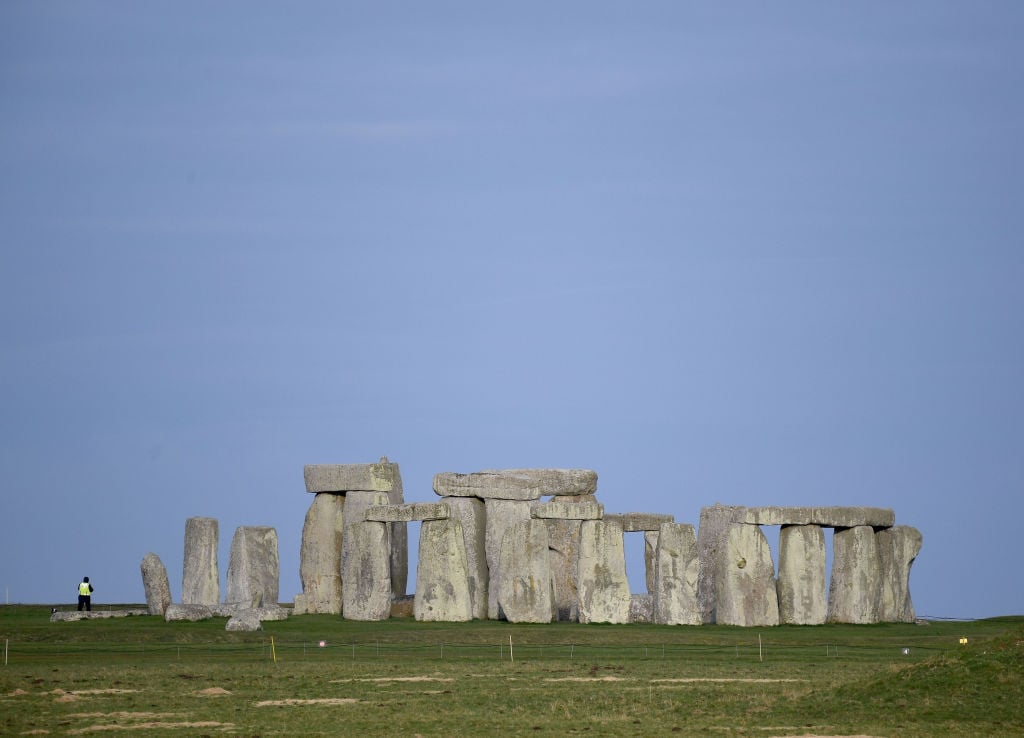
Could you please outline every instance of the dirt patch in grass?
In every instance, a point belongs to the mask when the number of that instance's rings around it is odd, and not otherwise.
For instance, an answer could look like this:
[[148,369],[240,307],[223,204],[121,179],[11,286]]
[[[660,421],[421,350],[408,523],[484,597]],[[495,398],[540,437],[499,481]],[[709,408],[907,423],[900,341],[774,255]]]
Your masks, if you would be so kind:
[[661,679],[652,679],[650,683],[759,683],[801,682],[810,681],[805,679],[793,679],[789,678],[785,679],[759,678],[663,678]]
[[166,722],[158,721],[156,722],[149,722],[126,724],[99,724],[68,731],[68,735],[76,735],[93,732],[122,731],[135,731],[141,729],[181,729],[204,728],[217,728],[223,730],[230,730],[234,729],[234,724],[214,721],[200,721]]
[[181,713],[136,712],[120,711],[107,713],[99,712],[77,713],[69,715],[68,717],[78,719],[84,719],[88,718],[95,719],[106,718],[136,720],[146,719],[151,720],[159,718],[163,719],[170,718],[180,717]]
[[332,680],[331,683],[370,682],[374,683],[395,682],[454,682],[455,678],[448,678],[432,676],[412,676],[408,677],[387,677],[375,678],[353,679],[344,679]]
[[360,700],[356,698],[311,698],[307,699],[291,698],[286,699],[261,701],[254,704],[258,707],[269,706],[293,706],[316,705],[334,705],[358,703]]
[[621,677],[612,676],[597,677],[576,677],[554,678],[547,678],[543,680],[546,682],[613,682],[632,681]]
[[202,696],[220,696],[233,694],[229,691],[220,687],[210,687],[199,691],[195,694]]

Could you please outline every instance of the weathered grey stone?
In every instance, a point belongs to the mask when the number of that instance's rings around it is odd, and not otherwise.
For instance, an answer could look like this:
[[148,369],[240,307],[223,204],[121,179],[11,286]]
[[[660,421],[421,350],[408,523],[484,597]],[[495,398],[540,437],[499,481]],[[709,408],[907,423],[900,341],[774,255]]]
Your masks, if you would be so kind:
[[632,512],[628,513],[606,513],[604,519],[618,524],[624,532],[658,531],[663,523],[674,522],[674,515],[666,514]]
[[656,555],[659,537],[659,531],[643,531],[645,543],[645,584],[647,593],[652,594],[654,593],[656,585],[655,581]]
[[[408,535],[406,522],[393,522],[388,524],[388,530],[391,542],[390,567],[392,590],[395,597],[403,597],[407,595],[408,575]],[[398,464],[393,464],[393,487],[388,493],[388,501],[390,505],[400,505],[404,503],[404,496],[401,477],[398,468]],[[386,461],[386,457],[382,457],[382,463]]]
[[826,618],[826,549],[824,532],[819,525],[786,525],[781,528],[779,542],[779,569],[777,585],[780,624],[815,625],[824,623]]
[[468,497],[461,498],[451,497],[446,499],[445,504],[449,507],[451,519],[459,521],[463,532],[468,580],[471,598],[471,611],[474,619],[484,619],[488,617],[489,572],[486,551],[486,504],[480,499]]
[[734,521],[750,524],[771,525],[818,525],[824,527],[846,528],[865,525],[876,527],[889,527],[894,524],[895,514],[892,509],[867,507],[782,507],[773,506],[769,507],[752,507],[742,508],[742,512]]
[[719,551],[715,581],[715,597],[716,601],[715,622],[719,624],[746,626],[772,626],[780,624],[774,565],[768,543],[759,526],[743,524],[732,524],[724,538],[723,545]]
[[629,623],[647,624],[654,623],[654,595],[631,593],[629,619]]
[[165,621],[169,622],[176,621],[183,621],[194,622],[208,619],[216,616],[215,611],[216,606],[197,604],[176,604],[172,603],[165,611],[164,615]]
[[151,614],[147,609],[137,608],[129,609],[81,611],[74,610],[66,611],[58,611],[51,613],[50,622],[69,622],[94,619],[102,619],[137,616],[145,616]]
[[584,623],[598,622],[617,623],[628,623],[631,597],[626,571],[622,527],[616,523],[606,520],[593,521],[583,521],[581,526],[578,580],[579,602],[579,622]]
[[529,519],[509,526],[504,534],[500,553],[497,582],[499,614],[510,622],[548,623],[553,619],[552,587],[549,567],[547,526],[543,520]]
[[396,597],[392,600],[390,615],[391,618],[414,618],[415,595],[406,595],[401,597]]
[[653,595],[654,603],[654,622],[669,625],[701,625],[702,618],[697,599],[699,560],[695,533],[692,525],[679,523],[664,523],[659,533],[655,558]]
[[458,519],[427,519],[421,524],[414,607],[414,618],[419,621],[437,621],[460,622],[472,619],[473,613],[462,526]]
[[[349,541],[348,532],[355,525],[365,522],[365,513],[369,508],[390,505],[389,493],[363,490],[346,492],[343,516],[342,557],[342,613],[345,618],[349,617],[344,611],[344,603],[348,601],[344,591],[347,584],[344,573],[345,569],[345,562],[351,552],[358,549],[358,544],[355,540]],[[390,536],[391,530],[388,526],[389,554],[387,562],[390,576],[390,566],[393,555],[393,547],[390,543]],[[391,590],[394,594],[394,584]]]
[[537,500],[541,495],[540,482],[534,478],[522,475],[509,475],[502,472],[492,471],[465,474],[446,472],[436,474],[433,481],[433,487],[436,494],[445,497],[476,497],[487,500],[491,499],[524,501]]
[[[294,596],[293,607],[293,614],[297,615],[304,614],[311,614],[309,609],[307,596],[304,594],[298,594]],[[339,579],[340,577],[340,560],[339,562]]]
[[292,614],[288,608],[277,603],[272,605],[266,605],[255,609],[261,621],[273,621],[286,620]]
[[734,520],[744,508],[736,506],[725,506],[717,503],[713,506],[701,508],[698,536],[699,569],[698,582],[698,602],[703,623],[714,623],[716,606],[715,595],[715,579],[720,552]]
[[300,554],[300,577],[305,598],[305,611],[309,613],[340,614],[342,610],[341,556],[342,556],[345,496],[320,492],[314,498],[306,514],[302,534]]
[[390,576],[390,538],[386,523],[376,522],[357,522],[346,526],[342,567],[343,591],[343,618],[354,620],[383,620],[389,617],[393,594]]
[[363,518],[368,521],[387,522],[400,522],[442,520],[450,518],[450,509],[446,503],[407,503],[409,504],[375,506],[367,508]]
[[548,529],[549,567],[551,573],[555,613],[554,617],[557,621],[578,622],[578,586],[577,582],[580,539],[582,519],[544,519]]
[[304,470],[305,485],[307,492],[314,493],[330,492],[341,493],[352,491],[368,491],[391,492],[397,487],[401,489],[401,481],[398,464],[390,462],[383,456],[379,463],[365,464],[327,464],[305,465]]
[[565,502],[562,498],[535,505],[531,511],[532,517],[542,519],[585,520],[603,519],[604,514],[604,506],[592,498],[584,502]]
[[184,543],[183,578],[182,583],[182,604],[213,605],[220,603],[220,584],[218,562],[219,528],[217,519],[206,517],[191,517],[186,520]]
[[225,626],[225,630],[230,631],[238,631],[253,632],[262,630],[262,622],[257,611],[253,609],[241,610],[229,618]]
[[879,621],[884,622],[914,622],[916,618],[909,588],[910,569],[921,549],[923,539],[921,534],[917,529],[906,526],[899,526],[889,529],[885,529],[876,533],[880,564],[880,592]]
[[263,603],[276,605],[278,601],[279,575],[279,560],[278,539],[276,531],[273,527],[263,526],[241,526],[236,529],[231,546],[227,578],[226,604],[240,603],[251,604],[255,598],[261,597]]
[[833,539],[833,564],[830,582],[827,621],[831,622],[865,624],[878,622],[881,590],[881,576],[878,546],[873,529],[869,526],[857,526],[852,528],[836,530]]
[[149,614],[162,616],[172,601],[166,568],[157,554],[151,552],[146,554],[140,565],[145,595]]
[[500,470],[487,470],[483,472],[511,476],[521,477],[531,480],[538,485],[542,496],[568,496],[591,495],[595,493],[597,485],[597,475],[596,471],[584,469],[570,469],[517,468]]
[[485,502],[485,522],[486,526],[485,547],[489,578],[487,617],[493,620],[499,619],[497,582],[500,575],[500,565],[499,561],[501,546],[506,531],[512,524],[530,519],[531,502],[524,501],[488,498]]
[[215,617],[232,618],[240,613],[249,612],[255,613],[261,621],[276,621],[288,619],[291,613],[289,609],[279,604],[256,607],[252,607],[246,604],[236,604],[222,603],[214,606],[186,605],[171,605],[165,615],[165,620],[198,620]]

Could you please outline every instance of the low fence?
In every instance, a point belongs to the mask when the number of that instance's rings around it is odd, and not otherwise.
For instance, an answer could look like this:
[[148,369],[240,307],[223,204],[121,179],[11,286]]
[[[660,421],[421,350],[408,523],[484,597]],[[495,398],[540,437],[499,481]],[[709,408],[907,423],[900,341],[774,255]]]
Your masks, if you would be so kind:
[[280,639],[267,637],[258,642],[216,643],[79,643],[28,642],[5,644],[5,663],[92,660],[99,658],[146,661],[243,660],[309,661],[323,663],[360,661],[404,662],[453,661],[581,661],[592,662],[651,661],[713,663],[736,662],[808,662],[834,660],[870,662],[887,661],[916,661],[947,652],[948,648],[936,645],[864,644],[825,642],[810,644],[777,644],[767,640],[738,643],[707,644],[651,643],[644,645],[606,645],[570,643],[528,643],[502,642],[491,644],[449,642],[341,641]]

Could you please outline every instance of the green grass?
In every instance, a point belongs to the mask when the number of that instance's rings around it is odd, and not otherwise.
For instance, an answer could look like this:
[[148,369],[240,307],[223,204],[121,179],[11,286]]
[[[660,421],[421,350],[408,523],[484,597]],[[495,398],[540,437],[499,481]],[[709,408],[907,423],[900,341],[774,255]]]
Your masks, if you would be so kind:
[[482,621],[461,624],[423,623],[402,619],[368,624],[313,614],[265,624],[263,633],[228,633],[221,618],[198,623],[171,623],[149,616],[50,624],[48,608],[31,606],[0,606],[0,641],[7,640],[7,665],[0,667],[0,735],[92,733],[211,735],[332,735],[361,733],[422,736],[520,734],[780,736],[804,734],[898,736],[1024,735],[1024,617],[922,626],[901,624],[764,628],[513,624]]

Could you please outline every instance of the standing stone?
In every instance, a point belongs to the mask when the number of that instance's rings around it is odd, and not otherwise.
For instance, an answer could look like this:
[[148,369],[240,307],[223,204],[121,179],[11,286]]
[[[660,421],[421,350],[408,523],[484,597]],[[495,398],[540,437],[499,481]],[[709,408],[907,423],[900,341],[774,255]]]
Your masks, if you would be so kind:
[[220,586],[218,562],[219,532],[218,520],[207,517],[191,517],[186,520],[184,543],[183,578],[182,587],[182,605],[215,605],[220,603]]
[[500,578],[500,554],[502,542],[507,529],[515,523],[531,519],[531,501],[526,501],[487,498],[485,502],[485,519],[486,527],[485,548],[490,582],[488,594],[487,617],[492,620],[499,620],[498,593],[496,583]]
[[[408,527],[406,522],[394,522],[389,524],[389,534],[391,542],[390,561],[390,571],[393,593],[395,597],[403,597],[407,594],[408,578]],[[404,497],[401,477],[397,463],[387,462],[387,457],[381,457],[381,464],[388,464],[392,469],[393,488],[388,492],[389,504],[395,505],[404,504]]]
[[389,618],[393,594],[390,576],[390,556],[391,548],[387,522],[354,522],[346,526],[344,534],[344,552],[342,564],[343,594],[343,618],[354,620],[383,620]]
[[450,497],[445,499],[450,511],[451,518],[459,521],[464,538],[462,547],[465,554],[468,580],[470,592],[472,617],[476,619],[485,619],[488,615],[489,574],[486,553],[486,530],[485,503],[480,499],[468,497]]
[[702,622],[708,624],[716,622],[715,580],[718,560],[726,538],[736,516],[743,513],[744,507],[716,505],[702,508],[700,516],[698,536],[699,569],[698,584],[698,601],[701,612]]
[[414,618],[419,621],[437,621],[458,622],[467,621],[473,618],[471,593],[462,525],[458,519],[438,519],[421,522],[415,596],[414,601]]
[[228,565],[226,603],[250,606],[278,604],[279,588],[279,560],[278,537],[275,528],[264,526],[240,526],[236,530],[232,541]]
[[893,528],[879,531],[876,535],[879,553],[881,590],[880,595],[879,618],[880,622],[915,622],[915,612],[910,595],[909,584],[910,569],[922,546],[922,535],[917,529],[906,526],[898,526]]
[[581,528],[578,577],[579,603],[579,622],[584,623],[600,622],[613,623],[629,623],[631,595],[626,572],[623,533],[621,526],[617,523],[603,520],[583,521]]
[[[358,550],[359,544],[356,540],[349,541],[349,531],[355,526],[364,522],[366,511],[372,507],[390,504],[390,497],[388,493],[362,490],[352,490],[346,493],[343,514],[342,555],[342,613],[345,618],[349,618],[348,613],[344,611],[345,603],[350,601],[345,594],[345,588],[348,582],[345,577],[345,563],[347,559],[353,552]],[[388,529],[389,550],[387,562],[389,571],[388,580],[390,584],[390,567],[393,549],[390,548],[390,526]],[[350,619],[368,619],[359,617]],[[390,524],[380,523],[389,526]]]
[[660,533],[657,531],[644,531],[645,549],[645,584],[647,593],[653,594],[656,587],[656,555]]
[[774,626],[779,624],[779,614],[774,565],[767,541],[759,526],[747,524],[731,524],[719,551],[715,581],[715,623],[720,624],[746,626]]
[[163,616],[172,601],[166,568],[157,554],[148,552],[141,562],[141,572],[146,600],[149,614]]
[[702,619],[697,600],[699,561],[695,532],[692,525],[679,523],[664,523],[658,537],[654,569],[654,584],[652,589],[654,604],[654,622],[669,625],[701,625]]
[[302,533],[300,556],[300,577],[303,591],[305,612],[312,613],[338,614],[342,613],[342,594],[341,561],[343,541],[343,516],[345,497],[332,493],[318,493],[307,511]]
[[578,622],[578,566],[582,520],[574,519],[544,519],[548,532],[549,558],[549,567],[552,579],[555,614],[556,621]]
[[824,624],[826,617],[826,549],[824,532],[819,525],[785,525],[781,528],[779,542],[779,572],[777,586],[779,605],[779,619],[782,624],[809,625]]
[[869,526],[858,526],[850,528],[837,529],[833,537],[833,565],[830,583],[827,622],[866,624],[878,622],[881,591],[881,573],[878,546],[873,528]]
[[529,519],[514,524],[507,528],[502,543],[497,584],[499,611],[499,618],[503,617],[510,622],[548,623],[552,620],[553,610],[552,589],[548,557],[548,545],[547,526],[543,520]]

